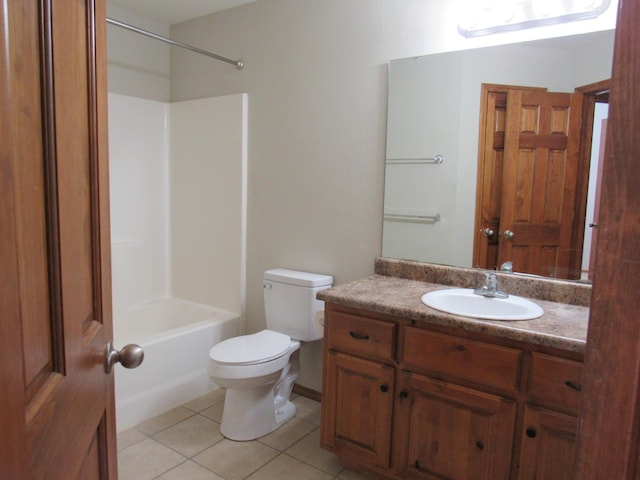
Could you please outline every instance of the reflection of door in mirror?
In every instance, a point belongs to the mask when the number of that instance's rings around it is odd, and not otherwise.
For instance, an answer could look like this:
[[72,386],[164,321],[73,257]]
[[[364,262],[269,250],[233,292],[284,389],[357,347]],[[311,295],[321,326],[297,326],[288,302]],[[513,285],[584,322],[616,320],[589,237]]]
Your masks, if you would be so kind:
[[482,90],[475,234],[474,241],[474,265],[481,268],[496,269],[510,261],[514,271],[561,278],[580,279],[585,213],[581,206],[586,204],[591,127],[581,129],[582,116],[593,121],[593,109],[589,110],[589,102],[584,102],[584,87],[573,94],[548,92],[544,89],[493,85],[483,85]]

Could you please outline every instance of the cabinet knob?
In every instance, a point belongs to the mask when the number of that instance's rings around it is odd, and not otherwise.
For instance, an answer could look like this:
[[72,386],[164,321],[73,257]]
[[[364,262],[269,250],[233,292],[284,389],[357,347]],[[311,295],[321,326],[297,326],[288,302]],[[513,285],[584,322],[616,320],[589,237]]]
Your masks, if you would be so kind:
[[383,385],[380,386],[380,391],[384,393],[388,392],[389,387],[388,386],[383,384]]
[[530,438],[535,438],[537,435],[537,431],[533,428],[531,427],[526,429],[526,435]]
[[408,392],[404,391],[401,391],[399,394],[399,398],[404,400],[404,399],[408,398]]
[[480,440],[477,440],[475,444],[478,449],[480,450],[484,450],[484,442]]

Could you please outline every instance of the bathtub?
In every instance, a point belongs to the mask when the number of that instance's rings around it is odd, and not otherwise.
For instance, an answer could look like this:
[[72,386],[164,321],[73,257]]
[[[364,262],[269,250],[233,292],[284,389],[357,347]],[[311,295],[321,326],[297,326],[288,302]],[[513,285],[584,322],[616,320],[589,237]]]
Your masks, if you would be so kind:
[[221,341],[240,334],[241,320],[239,315],[227,311],[174,298],[168,298],[135,306],[119,314],[114,314],[114,343],[117,349],[129,343],[136,343],[142,346],[145,353],[144,361],[138,369],[128,370],[118,365],[115,369],[115,387],[117,430],[121,431],[197,397],[216,387],[207,373],[208,349]]

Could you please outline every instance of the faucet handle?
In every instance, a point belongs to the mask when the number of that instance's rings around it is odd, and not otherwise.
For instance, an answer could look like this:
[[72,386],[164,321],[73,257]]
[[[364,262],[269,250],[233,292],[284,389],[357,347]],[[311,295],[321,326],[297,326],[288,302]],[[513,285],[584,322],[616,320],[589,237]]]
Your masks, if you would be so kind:
[[495,288],[497,285],[497,277],[495,273],[491,272],[485,272],[485,285],[490,288]]

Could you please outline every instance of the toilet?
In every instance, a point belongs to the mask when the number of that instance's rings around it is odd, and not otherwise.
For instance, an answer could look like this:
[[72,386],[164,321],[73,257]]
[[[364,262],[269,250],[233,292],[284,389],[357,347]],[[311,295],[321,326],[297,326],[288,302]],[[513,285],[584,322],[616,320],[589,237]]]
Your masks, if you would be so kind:
[[264,272],[263,282],[266,323],[267,328],[257,333],[232,338],[216,344],[209,352],[209,372],[212,380],[218,385],[227,389],[220,431],[228,439],[240,441],[254,440],[275,430],[294,416],[296,412],[295,406],[288,399],[300,371],[299,356],[300,342],[319,340],[323,335],[323,302],[316,299],[316,292],[331,287],[333,280],[331,276],[284,269],[274,269]]

